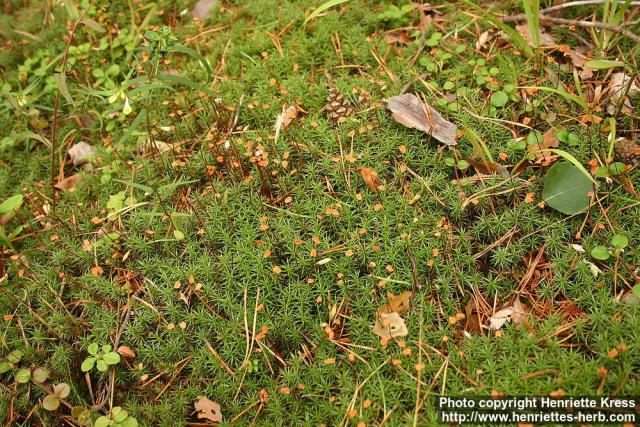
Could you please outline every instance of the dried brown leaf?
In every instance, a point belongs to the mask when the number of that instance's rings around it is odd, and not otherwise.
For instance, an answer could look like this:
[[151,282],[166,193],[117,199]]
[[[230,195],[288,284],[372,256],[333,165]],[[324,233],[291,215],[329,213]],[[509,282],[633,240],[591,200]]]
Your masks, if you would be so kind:
[[75,144],[67,151],[74,166],[78,166],[91,160],[95,156],[97,152],[95,148],[89,144],[83,141]]
[[198,411],[197,415],[198,419],[206,419],[213,422],[218,423],[222,422],[222,417],[221,408],[219,404],[203,396],[199,396],[197,401],[193,404],[196,411]]
[[490,35],[489,31],[483,31],[485,32],[481,33],[475,45],[476,50],[481,51],[490,39]]
[[136,357],[136,353],[129,347],[124,345],[122,345],[118,347],[117,352],[118,353],[124,357],[129,358],[134,358]]
[[55,188],[59,190],[73,190],[80,181],[81,179],[81,175],[79,174],[74,174],[59,181],[55,184]]
[[411,43],[412,41],[411,37],[406,33],[408,32],[398,29],[393,29],[385,32],[385,41],[389,44],[400,44],[407,45]]
[[550,148],[557,148],[559,145],[559,141],[556,136],[556,129],[552,128],[544,132],[542,142],[540,143],[529,144],[527,148],[529,152],[535,155],[535,163],[544,166],[548,166],[554,163],[559,157],[559,156],[551,154],[549,151],[544,151]]
[[430,135],[445,144],[451,146],[457,144],[456,139],[457,126],[446,120],[432,107],[424,103],[415,94],[402,94],[404,95],[395,96],[388,99],[388,107],[391,111],[395,120],[399,123],[407,127],[417,129]]
[[206,19],[209,14],[211,10],[218,2],[218,0],[199,0],[192,9],[191,14],[192,18],[200,20]]
[[484,175],[495,175],[508,176],[509,174],[508,170],[504,166],[494,162],[490,162],[478,161],[474,159],[470,158],[466,158],[465,160],[476,169],[477,173]]
[[356,169],[361,175],[363,179],[372,192],[376,192],[378,188],[381,184],[378,174],[373,169],[364,167],[360,167]]
[[[535,47],[533,40],[530,33],[528,25],[526,23],[524,24],[518,25],[515,27],[517,32],[521,35],[530,46]],[[555,46],[556,42],[552,35],[546,32],[544,28],[540,27],[540,46]]]
[[606,110],[611,114],[615,112],[618,103],[621,97],[625,96],[622,111],[627,114],[632,112],[633,107],[629,98],[640,94],[640,81],[636,80],[630,81],[631,77],[622,72],[617,72],[612,74],[611,79],[607,87],[607,92],[609,96],[609,105]]
[[409,310],[410,306],[410,299],[412,296],[412,291],[405,291],[400,294],[387,301],[385,304],[378,308],[377,313],[378,315],[391,313],[394,312],[400,314],[404,314]]
[[470,332],[479,333],[482,331],[480,319],[476,306],[473,299],[470,299],[467,304],[465,308],[465,331]]
[[373,332],[382,338],[389,338],[402,337],[408,335],[408,330],[403,318],[397,312],[392,312],[390,313],[383,313],[377,316],[376,322],[373,329]]

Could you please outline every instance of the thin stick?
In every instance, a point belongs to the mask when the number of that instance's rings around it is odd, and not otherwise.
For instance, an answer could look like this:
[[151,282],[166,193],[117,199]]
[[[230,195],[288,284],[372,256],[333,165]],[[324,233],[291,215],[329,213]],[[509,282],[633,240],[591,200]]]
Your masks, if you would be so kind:
[[[602,4],[612,0],[581,0],[577,1],[568,2],[546,8],[539,11],[539,13],[544,14],[561,10],[572,7],[586,5],[591,5]],[[523,18],[526,20],[526,14],[518,14],[503,18],[503,22],[512,22],[520,20]],[[633,6],[640,6],[640,1],[633,1],[628,5]],[[622,4],[626,2],[623,0],[618,0],[618,3]]]

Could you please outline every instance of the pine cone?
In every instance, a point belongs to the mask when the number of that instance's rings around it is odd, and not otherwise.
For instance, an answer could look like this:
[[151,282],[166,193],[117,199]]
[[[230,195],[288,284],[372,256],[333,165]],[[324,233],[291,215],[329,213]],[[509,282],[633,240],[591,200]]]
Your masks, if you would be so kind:
[[622,139],[617,141],[615,145],[615,154],[617,159],[622,162],[626,164],[635,164],[640,163],[640,145],[628,139]]
[[324,109],[327,114],[332,121],[337,124],[344,122],[354,111],[350,102],[335,88],[331,87],[329,90],[329,94]]

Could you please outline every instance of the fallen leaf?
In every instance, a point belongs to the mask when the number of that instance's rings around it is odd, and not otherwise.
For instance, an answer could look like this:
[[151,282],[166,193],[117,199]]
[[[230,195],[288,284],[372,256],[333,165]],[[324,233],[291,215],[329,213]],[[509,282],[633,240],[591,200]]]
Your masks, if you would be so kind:
[[[631,112],[633,107],[629,98],[634,96],[640,93],[640,85],[637,80],[630,82],[630,77],[622,72],[617,72],[612,74],[611,79],[606,89],[608,94],[609,104],[607,107],[607,111],[609,114],[613,114],[617,107],[618,102],[622,96],[625,96],[623,107],[623,111],[627,114]],[[629,86],[628,92],[627,90],[627,86]]]
[[206,18],[209,14],[212,8],[217,4],[218,0],[199,0],[195,5],[191,11],[191,15],[193,19],[201,20]]
[[376,192],[378,188],[381,184],[378,174],[373,169],[364,167],[360,167],[356,169],[361,175],[367,185],[371,191]]
[[513,312],[512,319],[515,325],[520,325],[525,323],[528,317],[530,309],[526,303],[521,302],[517,296],[512,306]]
[[509,172],[504,166],[494,162],[477,161],[471,158],[466,158],[465,160],[476,169],[477,173],[484,175],[494,175],[509,176]]
[[198,411],[197,418],[202,419],[203,418],[213,422],[218,423],[222,422],[222,417],[221,408],[219,404],[203,396],[199,396],[197,401],[193,404],[196,411]]
[[514,313],[513,306],[507,307],[500,310],[492,315],[489,319],[489,325],[485,327],[490,330],[498,330],[502,328],[505,324],[511,320]]
[[476,306],[473,299],[470,299],[467,304],[465,308],[465,319],[466,317],[465,326],[465,331],[470,332],[476,332],[478,333],[482,331],[480,319]]
[[279,134],[281,130],[287,128],[298,116],[299,109],[294,106],[290,106],[286,108],[283,106],[283,112],[277,117],[275,125],[275,141],[277,141]]
[[[546,32],[544,28],[540,27],[540,37],[539,39],[541,47],[546,46],[555,46],[556,42],[552,35]],[[525,22],[525,24],[518,25],[515,27],[517,32],[521,35],[530,46],[536,47],[533,42],[528,26]]]
[[400,294],[387,301],[385,304],[378,308],[377,313],[379,315],[391,313],[405,314],[409,310],[410,306],[410,299],[412,296],[412,291],[405,291]]
[[483,31],[485,32],[481,33],[475,45],[476,50],[481,51],[490,39],[490,35],[489,31]]
[[75,144],[67,151],[74,166],[77,166],[88,162],[96,155],[97,151],[94,147],[87,143],[83,141]]
[[131,348],[127,346],[122,345],[118,347],[117,352],[118,353],[123,356],[127,358],[135,358],[136,354]]
[[569,57],[569,58],[574,66],[575,67],[580,70],[579,73],[580,78],[584,80],[593,78],[594,70],[587,66],[588,57],[584,55],[581,51],[586,50],[586,47],[574,49],[572,49],[567,45],[560,45],[557,49],[565,55],[563,56]]
[[74,174],[59,181],[55,184],[55,188],[59,190],[73,190],[80,181],[81,179],[81,175],[79,174]]
[[397,312],[393,312],[389,313],[383,313],[378,316],[373,329],[373,332],[382,338],[389,338],[402,337],[408,335],[408,330],[403,318]]
[[394,43],[407,45],[411,43],[412,40],[407,33],[408,32],[398,29],[394,29],[386,32],[385,35],[385,41],[389,44],[394,44]]
[[446,120],[433,108],[427,104],[423,103],[416,95],[410,93],[389,98],[387,105],[391,111],[395,120],[399,123],[407,127],[417,129],[426,133],[443,143],[450,146],[457,144],[456,139],[457,126]]
[[548,151],[544,151],[550,148],[557,148],[559,145],[559,141],[556,136],[556,129],[552,128],[543,133],[542,143],[528,144],[527,148],[529,152],[535,155],[535,163],[544,166],[548,166],[554,163],[559,157],[558,155],[553,155]]

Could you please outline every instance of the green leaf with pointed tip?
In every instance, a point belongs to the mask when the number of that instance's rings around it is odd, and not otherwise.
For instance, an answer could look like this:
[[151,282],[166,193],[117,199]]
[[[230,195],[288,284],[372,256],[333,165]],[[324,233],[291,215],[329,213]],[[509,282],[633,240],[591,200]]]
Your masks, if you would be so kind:
[[306,18],[303,24],[304,25],[306,25],[309,21],[313,19],[319,15],[323,12],[335,6],[350,0],[329,0],[318,7]]
[[616,61],[600,59],[598,60],[590,60],[585,63],[585,67],[590,68],[596,70],[601,70],[621,67],[625,67],[625,63],[620,61]]
[[53,395],[54,394],[49,394],[43,399],[42,403],[42,407],[47,410],[50,411],[54,411],[58,409],[60,405],[60,401],[57,396]]
[[579,169],[570,163],[566,162],[561,162],[553,165],[549,170],[545,179],[542,197],[550,207],[570,216],[584,211],[589,205],[590,200],[589,193],[593,191],[593,184]]
[[31,371],[28,369],[22,369],[17,372],[16,377],[16,381],[20,383],[26,383],[30,381],[31,377]]
[[87,348],[88,353],[94,356],[97,355],[99,348],[98,344],[96,343],[91,343]]
[[18,194],[11,197],[7,199],[0,204],[0,214],[4,214],[17,209],[22,205],[23,199],[22,195]]

